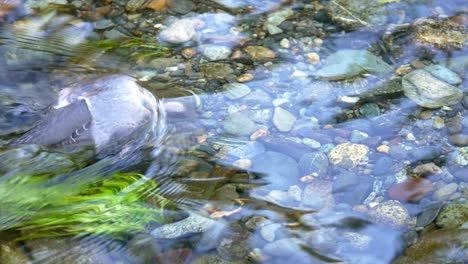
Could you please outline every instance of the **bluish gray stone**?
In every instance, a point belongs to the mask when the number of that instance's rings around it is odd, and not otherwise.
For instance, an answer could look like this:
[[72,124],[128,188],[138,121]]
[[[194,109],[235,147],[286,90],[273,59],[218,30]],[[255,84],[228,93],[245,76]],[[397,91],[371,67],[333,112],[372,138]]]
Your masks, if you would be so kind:
[[265,148],[264,145],[256,141],[251,141],[253,142],[249,142],[244,145],[240,146],[229,151],[229,154],[237,157],[242,159],[246,158],[249,159],[265,152]]
[[430,73],[434,76],[441,80],[453,85],[457,85],[461,83],[463,81],[459,76],[458,74],[441,65],[430,65],[426,67],[423,69],[427,71]]
[[251,171],[265,174],[267,180],[273,185],[278,185],[282,187],[289,186],[291,182],[296,182],[300,175],[297,163],[294,159],[288,156],[281,153],[271,151],[267,151],[252,158],[252,166]]
[[253,133],[257,128],[256,124],[246,115],[244,113],[236,112],[236,113],[229,115],[223,122],[223,127],[226,132],[230,134],[237,135],[249,135]]
[[321,175],[327,172],[328,170],[329,164],[328,157],[324,153],[318,152],[314,152],[312,153],[308,153],[302,156],[300,160],[299,161],[299,167],[303,175],[310,175],[314,173]]

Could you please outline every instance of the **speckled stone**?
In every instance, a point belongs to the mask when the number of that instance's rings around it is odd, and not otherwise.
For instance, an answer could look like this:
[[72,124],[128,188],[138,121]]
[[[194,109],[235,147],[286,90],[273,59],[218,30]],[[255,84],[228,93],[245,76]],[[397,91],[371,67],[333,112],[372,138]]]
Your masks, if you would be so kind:
[[360,144],[347,143],[343,143],[333,148],[329,155],[329,159],[332,164],[347,168],[355,167],[359,165],[359,163],[367,159],[367,154],[368,156],[369,149],[366,145]]
[[446,228],[456,228],[462,225],[468,221],[468,203],[464,203],[456,204],[450,204],[444,207],[439,214],[436,219],[436,223],[439,227]]
[[377,206],[370,208],[369,212],[369,216],[372,221],[379,224],[383,224],[388,225],[395,228],[406,228],[410,221],[410,215],[407,209],[399,202],[395,200],[390,200],[388,201],[377,205]]

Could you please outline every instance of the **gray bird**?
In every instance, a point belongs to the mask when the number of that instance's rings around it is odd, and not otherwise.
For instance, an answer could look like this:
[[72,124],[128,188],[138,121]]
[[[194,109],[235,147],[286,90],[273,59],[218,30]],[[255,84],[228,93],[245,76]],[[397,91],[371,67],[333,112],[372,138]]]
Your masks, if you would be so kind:
[[68,86],[60,91],[56,102],[39,122],[28,132],[10,144],[16,145],[21,144],[36,144],[50,146],[81,145],[90,145],[94,146],[98,154],[118,151],[129,141],[147,142],[163,130],[163,125],[165,113],[162,104],[147,90],[141,87],[133,78],[123,75],[111,75]]

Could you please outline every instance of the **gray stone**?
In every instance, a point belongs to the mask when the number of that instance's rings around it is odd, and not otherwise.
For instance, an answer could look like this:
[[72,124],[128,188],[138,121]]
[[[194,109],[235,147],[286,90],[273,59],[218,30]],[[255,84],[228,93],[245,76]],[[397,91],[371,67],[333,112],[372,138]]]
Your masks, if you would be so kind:
[[95,29],[99,30],[103,30],[108,29],[114,27],[115,24],[110,20],[106,19],[102,19],[93,23]]
[[256,124],[245,114],[240,112],[236,112],[228,116],[223,122],[223,127],[226,132],[230,134],[237,135],[249,135],[253,133],[257,128]]
[[358,176],[354,174],[348,173],[339,174],[333,182],[333,192],[337,200],[337,201],[352,205],[359,205],[363,203],[373,190],[374,179],[370,177],[362,175],[363,176]]
[[332,20],[346,28],[350,29],[354,29],[362,27],[371,27],[383,25],[387,22],[387,14],[388,12],[385,5],[380,0],[331,0],[326,8],[327,11]]
[[247,85],[239,83],[231,83],[223,86],[224,91],[225,89],[224,95],[228,98],[232,100],[238,99],[247,95],[251,92],[251,90]]
[[191,40],[195,36],[196,32],[196,26],[198,22],[194,19],[178,19],[163,30],[159,34],[160,40],[174,44],[180,44]]
[[440,203],[436,202],[423,209],[423,211],[418,215],[416,225],[418,227],[424,227],[430,224],[435,220],[439,213],[442,207],[442,203]]
[[294,11],[291,9],[281,9],[283,10],[272,13],[267,16],[267,20],[266,23],[270,25],[278,26],[284,21],[290,17],[294,15]]
[[193,2],[190,0],[169,0],[167,3],[169,9],[179,14],[186,14],[193,10],[195,6]]
[[405,95],[418,105],[428,108],[438,108],[445,106],[457,104],[463,97],[463,91],[449,84],[438,79],[425,70],[416,70],[406,75],[402,79],[402,83]]
[[227,47],[228,46],[211,45],[207,45],[202,47],[202,52],[204,57],[211,61],[223,60],[229,58],[232,52],[231,48]]
[[240,146],[229,151],[229,154],[237,157],[243,159],[250,159],[255,156],[256,156],[265,152],[265,148],[264,145],[256,141],[251,141],[253,142],[249,142],[244,145]]
[[264,91],[259,89],[255,89],[255,90],[244,97],[241,99],[245,102],[251,106],[259,105],[262,106],[271,106],[272,102],[272,98],[268,93]]
[[324,153],[318,152],[314,152],[312,153],[308,153],[302,156],[300,160],[299,161],[299,167],[302,173],[302,175],[311,175],[315,173],[319,175],[323,175],[324,174],[328,171],[329,163],[328,158]]
[[317,70],[314,74],[319,78],[327,80],[340,80],[360,75],[363,73],[385,73],[391,71],[391,67],[380,58],[365,50],[358,50],[344,49],[332,54],[325,60],[324,65],[321,69]]
[[120,39],[126,37],[128,37],[127,36],[115,28],[114,28],[110,30],[106,30],[104,33],[104,37],[107,39]]
[[303,242],[301,240],[294,238],[284,238],[286,239],[281,239],[268,244],[263,247],[263,251],[268,255],[275,257],[282,257],[291,256],[296,254],[301,251],[302,251],[302,246],[301,246]]
[[369,135],[363,132],[357,130],[353,130],[351,133],[350,140],[351,142],[356,143],[363,143],[368,139]]
[[392,158],[385,156],[378,158],[374,164],[374,165],[372,169],[372,173],[377,176],[383,175],[386,174],[391,174],[392,172],[392,167],[394,163],[394,161]]
[[375,103],[367,103],[363,105],[358,110],[361,115],[365,117],[371,117],[378,116],[381,114],[380,111],[380,107]]
[[304,188],[301,204],[301,206],[309,208],[315,210],[328,209],[333,207],[335,203],[332,193],[332,182],[316,179],[309,184]]
[[276,107],[274,111],[273,118],[273,123],[278,130],[282,132],[287,132],[291,130],[293,126],[296,121],[296,117],[288,111],[280,107]]
[[267,241],[269,242],[273,242],[274,241],[276,236],[275,232],[280,228],[283,226],[280,224],[274,223],[272,224],[266,225],[261,228],[260,233],[262,237],[263,238]]
[[215,225],[216,225],[216,221],[210,219],[196,214],[192,213],[187,217],[180,221],[174,223],[162,225],[151,232],[152,236],[158,239],[174,239],[178,238],[192,234],[202,233],[208,230]]
[[439,65],[431,65],[424,68],[424,70],[425,70],[435,77],[442,81],[443,81],[452,85],[456,85],[461,84],[463,80],[460,78],[458,74],[450,70],[443,66]]
[[433,199],[437,201],[441,201],[449,199],[451,195],[452,195],[456,192],[458,188],[458,184],[453,182],[452,183],[445,185],[444,185],[436,190],[433,195]]
[[265,174],[266,178],[270,183],[274,185],[283,187],[291,185],[290,182],[295,182],[298,180],[300,173],[296,161],[290,157],[281,153],[271,151],[267,151],[252,158],[253,165],[252,167],[252,171],[261,173]]

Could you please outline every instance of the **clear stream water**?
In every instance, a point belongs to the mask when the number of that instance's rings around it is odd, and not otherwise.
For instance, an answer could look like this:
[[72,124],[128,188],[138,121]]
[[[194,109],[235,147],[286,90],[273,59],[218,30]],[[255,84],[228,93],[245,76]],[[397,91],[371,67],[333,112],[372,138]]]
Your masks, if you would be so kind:
[[[466,248],[468,136],[467,63],[467,7],[465,1],[337,1],[225,0],[209,1],[187,0],[159,1],[0,1],[0,263],[282,263],[286,261],[300,263],[463,263],[468,255]],[[157,136],[143,145],[134,135],[118,146],[117,155],[95,157],[93,148],[71,146],[59,148],[35,145],[12,146],[7,143],[29,130],[43,117],[61,89],[71,84],[111,74],[130,75],[164,103],[168,114],[161,116]],[[402,80],[414,73],[429,72],[428,67],[433,67],[428,87],[453,87],[456,100],[433,107],[424,106],[419,98],[430,98],[436,93],[409,95]],[[429,78],[418,75],[415,80]]]

